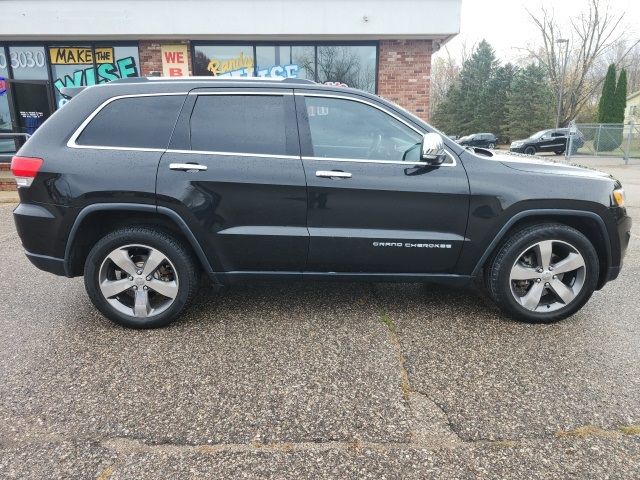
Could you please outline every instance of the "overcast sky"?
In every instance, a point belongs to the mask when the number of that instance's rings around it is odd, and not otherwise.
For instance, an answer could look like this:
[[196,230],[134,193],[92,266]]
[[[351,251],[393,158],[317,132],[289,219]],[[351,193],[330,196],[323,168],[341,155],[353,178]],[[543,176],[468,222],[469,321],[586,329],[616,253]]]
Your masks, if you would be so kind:
[[[515,47],[524,47],[528,44],[535,43],[539,38],[535,28],[527,14],[527,9],[533,12],[540,9],[541,4],[553,11],[561,24],[571,15],[585,8],[588,0],[462,0],[461,31],[459,35],[445,45],[455,58],[458,58],[465,42],[468,49],[484,38],[493,46],[499,59],[503,62],[513,60],[521,53]],[[603,5],[608,1],[611,10],[619,13],[626,12],[624,21],[626,30],[637,39],[640,35],[640,0],[603,0]]]

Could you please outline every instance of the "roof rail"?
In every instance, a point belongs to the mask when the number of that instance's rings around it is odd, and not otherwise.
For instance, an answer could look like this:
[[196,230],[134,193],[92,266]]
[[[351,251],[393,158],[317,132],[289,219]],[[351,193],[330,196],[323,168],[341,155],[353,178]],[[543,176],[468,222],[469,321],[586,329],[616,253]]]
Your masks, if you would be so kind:
[[[219,76],[215,77],[211,76],[191,76],[189,77],[141,77],[148,81],[182,81],[187,80],[225,82],[246,82],[256,81],[289,83],[306,84],[313,84],[317,83],[309,79],[295,78],[273,77],[235,77]],[[136,81],[135,76],[134,78],[114,80],[118,82]]]

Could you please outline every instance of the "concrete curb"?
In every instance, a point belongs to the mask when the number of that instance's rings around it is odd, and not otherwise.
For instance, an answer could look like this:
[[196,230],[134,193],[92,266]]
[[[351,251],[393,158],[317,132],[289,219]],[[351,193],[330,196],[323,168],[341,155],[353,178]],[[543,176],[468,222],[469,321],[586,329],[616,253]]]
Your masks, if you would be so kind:
[[0,191],[0,204],[15,203],[19,203],[19,196],[17,191]]

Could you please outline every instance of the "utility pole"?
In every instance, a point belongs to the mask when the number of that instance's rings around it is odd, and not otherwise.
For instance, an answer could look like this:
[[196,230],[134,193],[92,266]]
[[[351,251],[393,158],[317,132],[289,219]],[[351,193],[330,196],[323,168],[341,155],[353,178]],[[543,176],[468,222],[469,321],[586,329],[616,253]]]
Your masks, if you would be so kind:
[[[566,70],[566,66],[568,57],[568,46],[569,40],[561,38],[556,40],[557,45],[558,43],[559,54],[559,58],[562,63],[561,74],[559,89],[558,102],[557,111],[556,128],[559,128],[561,114],[562,104],[562,99],[564,91],[564,82]],[[563,43],[565,46],[565,54],[563,59],[562,57],[562,47]]]

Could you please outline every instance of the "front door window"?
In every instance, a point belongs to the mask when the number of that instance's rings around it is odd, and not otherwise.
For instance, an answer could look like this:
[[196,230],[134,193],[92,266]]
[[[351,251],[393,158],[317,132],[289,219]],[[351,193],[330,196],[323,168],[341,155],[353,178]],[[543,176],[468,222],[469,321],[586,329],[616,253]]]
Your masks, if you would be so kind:
[[309,96],[305,98],[314,157],[400,161],[406,160],[413,161],[419,160],[419,147],[423,136],[393,117],[374,107],[355,101],[341,99]]

